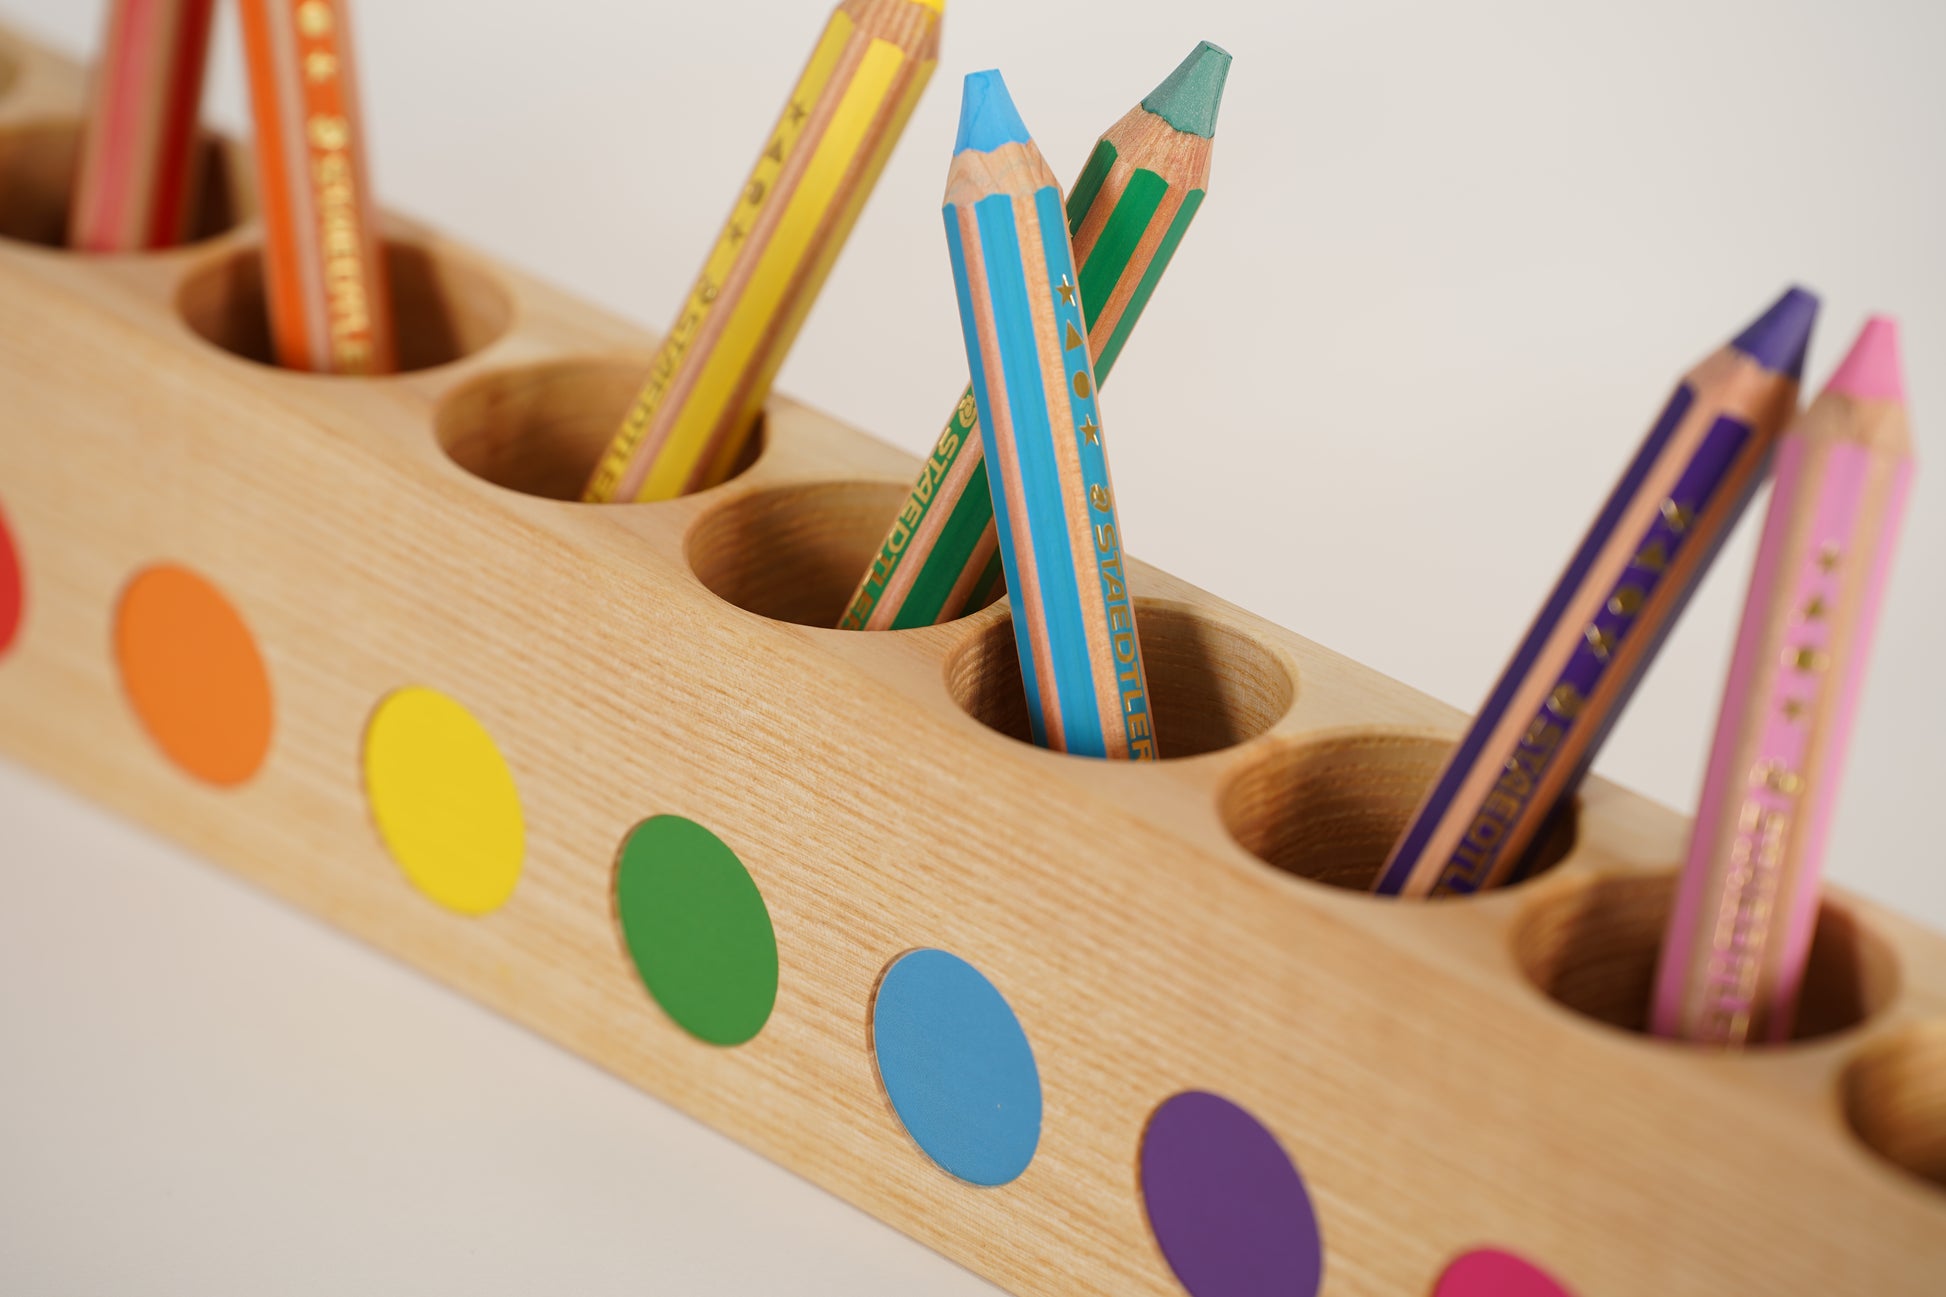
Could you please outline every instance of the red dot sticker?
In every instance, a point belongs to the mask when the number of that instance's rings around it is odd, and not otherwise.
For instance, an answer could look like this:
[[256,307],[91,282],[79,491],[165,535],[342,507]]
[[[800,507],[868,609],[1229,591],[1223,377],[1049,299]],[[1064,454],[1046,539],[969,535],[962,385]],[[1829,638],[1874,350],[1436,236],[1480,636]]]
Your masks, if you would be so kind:
[[1536,1266],[1511,1253],[1496,1249],[1478,1249],[1462,1255],[1451,1264],[1438,1281],[1432,1297],[1574,1297],[1569,1289]]
[[4,655],[14,643],[21,622],[24,603],[24,584],[17,551],[8,528],[4,511],[0,511],[0,655]]

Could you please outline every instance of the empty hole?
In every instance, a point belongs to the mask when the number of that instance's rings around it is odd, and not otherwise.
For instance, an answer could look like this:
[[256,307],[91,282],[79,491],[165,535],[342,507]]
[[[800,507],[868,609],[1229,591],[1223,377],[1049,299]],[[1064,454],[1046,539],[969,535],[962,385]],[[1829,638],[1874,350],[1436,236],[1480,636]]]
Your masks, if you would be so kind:
[[890,525],[910,493],[909,484],[834,481],[759,491],[726,502],[703,517],[691,531],[687,546],[689,562],[700,581],[715,594],[740,608],[780,621],[825,628],[835,627]]
[[[74,121],[34,123],[0,132],[0,237],[51,248],[65,248],[74,186],[80,156],[81,126]],[[238,152],[216,136],[204,136],[199,142],[201,187],[192,209],[189,243],[213,238],[234,228],[249,212],[248,201],[240,197],[247,187],[239,183],[248,171]],[[0,79],[7,77],[5,54],[0,52]]]
[[[1134,599],[1136,628],[1149,692],[1158,754],[1163,759],[1191,757],[1233,747],[1266,732],[1287,713],[1295,697],[1294,673],[1274,654],[1247,635],[1175,605],[1141,598]],[[955,700],[974,720],[1023,743],[1031,742],[1025,692],[1011,615],[992,621],[967,637],[951,654],[946,665],[946,685]]]
[[[614,438],[644,382],[651,362],[647,356],[637,359],[567,360],[490,373],[463,386],[442,403],[435,426],[442,449],[462,468],[494,484],[525,494],[566,501],[578,501],[601,455]],[[748,468],[761,454],[765,429],[761,421],[735,466],[732,477]]]
[[[1372,730],[1331,736],[1283,746],[1262,754],[1236,776],[1222,794],[1220,809],[1228,831],[1239,844],[1273,867],[1330,886],[1368,892],[1452,750],[1452,741],[1409,731]],[[1543,830],[1530,878],[1559,864],[1572,850],[1577,830],[1578,804],[1571,804]]]
[[1946,1020],[1934,1020],[1906,1030],[1863,1053],[1848,1066],[1841,1081],[1845,1115],[1854,1133],[1877,1154],[1935,1186],[1946,1189]]
[[[416,244],[387,240],[384,247],[393,300],[400,372],[421,370],[463,359],[496,341],[510,325],[513,307],[508,296],[488,274],[449,254]],[[178,310],[186,324],[201,338],[235,355],[260,364],[274,365],[260,245],[222,253],[197,268],[185,281],[178,297]]]
[[[1675,897],[1678,873],[1587,878],[1540,898],[1519,921],[1513,940],[1513,952],[1526,977],[1550,998],[1581,1015],[1630,1032],[1645,1032],[1658,958]],[[1888,947],[1843,906],[1827,901],[1821,905],[1792,1038],[1801,1041],[1827,1035],[1855,1026],[1888,1004],[1897,986],[1896,962]]]

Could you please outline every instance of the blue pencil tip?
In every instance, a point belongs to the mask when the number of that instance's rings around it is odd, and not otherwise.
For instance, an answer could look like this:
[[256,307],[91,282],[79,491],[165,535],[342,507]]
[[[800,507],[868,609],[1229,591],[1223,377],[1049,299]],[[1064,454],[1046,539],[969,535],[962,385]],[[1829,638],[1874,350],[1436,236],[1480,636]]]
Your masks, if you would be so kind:
[[970,73],[965,77],[959,129],[954,151],[955,155],[969,150],[991,152],[1008,143],[1028,143],[1030,138],[998,69]]
[[1773,373],[1781,373],[1795,380],[1801,379],[1813,329],[1819,309],[1819,298],[1803,288],[1793,286],[1733,340],[1732,345]]

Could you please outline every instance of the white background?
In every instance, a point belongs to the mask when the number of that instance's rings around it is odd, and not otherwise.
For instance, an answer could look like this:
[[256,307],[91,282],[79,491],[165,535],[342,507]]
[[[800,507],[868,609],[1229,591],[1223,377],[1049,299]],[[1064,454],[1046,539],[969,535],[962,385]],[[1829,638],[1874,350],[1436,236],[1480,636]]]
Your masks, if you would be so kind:
[[[1946,928],[1946,862],[1930,819],[1946,769],[1935,742],[1946,714],[1946,471],[1933,411],[1946,405],[1946,7],[1933,0],[1640,0],[1625,6],[1534,0],[1174,4],[950,0],[943,64],[780,380],[781,387],[918,453],[930,444],[965,376],[937,206],[964,72],[998,64],[1057,172],[1072,177],[1094,139],[1204,37],[1236,53],[1208,199],[1103,401],[1126,534],[1135,552],[1296,630],[1461,706],[1475,706],[1676,377],[1795,279],[1825,296],[1810,378],[1820,383],[1868,310],[1901,316],[1922,461],[1828,862],[1832,877]],[[663,1292],[966,1292],[972,1282],[710,1136],[222,881],[149,878],[193,944],[142,925],[152,958],[130,971],[158,1018],[119,1027],[97,1016],[131,1011],[60,943],[12,938],[84,919],[72,887],[120,888],[155,848],[83,816],[37,783],[0,777],[0,823],[39,826],[26,860],[10,845],[0,961],[4,1038],[79,1051],[32,1073],[47,1095],[118,1109],[101,1127],[0,1128],[0,1262],[46,1278],[91,1245],[114,1249],[136,1194],[177,1228],[137,1236],[151,1263],[220,1292],[267,1285],[234,1254],[302,1254],[319,1290],[428,1291],[365,1262],[396,1244],[459,1289]],[[378,184],[385,200],[651,327],[666,325],[826,14],[823,1],[652,5],[636,0],[366,0],[356,9]],[[1694,800],[1761,508],[1726,552],[1604,755],[1603,772],[1681,807]],[[232,1008],[279,1016],[271,983],[239,991],[219,972],[259,948],[267,979],[295,978],[336,1033],[329,1051],[299,1033],[247,1041],[221,1023]],[[761,1193],[802,1226],[774,1238],[795,1259],[770,1272],[743,1246],[719,1268],[683,1260],[700,1230],[734,1228]],[[96,39],[99,0],[0,0],[0,17],[79,53]],[[245,125],[234,27],[226,5],[209,106],[225,126]],[[428,1130],[359,1088],[436,1095],[443,1067],[464,1098]],[[360,1201],[307,1200],[315,1222],[277,1224],[294,1174]],[[137,1100],[214,1128],[136,1136]],[[274,1124],[318,1166],[272,1154],[238,1106]],[[258,1070],[203,1096],[197,1077],[238,1057]],[[129,1182],[96,1219],[87,1207],[118,1162]],[[679,1191],[649,1185],[680,1158]],[[481,1150],[475,1125],[515,1146]]]

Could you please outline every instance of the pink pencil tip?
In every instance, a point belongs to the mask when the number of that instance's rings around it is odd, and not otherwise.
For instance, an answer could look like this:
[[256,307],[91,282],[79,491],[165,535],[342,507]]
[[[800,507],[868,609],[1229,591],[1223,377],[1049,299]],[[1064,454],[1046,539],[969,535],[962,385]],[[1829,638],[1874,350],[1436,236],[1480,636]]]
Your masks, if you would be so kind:
[[1905,394],[1896,320],[1888,316],[1871,316],[1848,353],[1828,382],[1825,390],[1859,399],[1904,402]]

